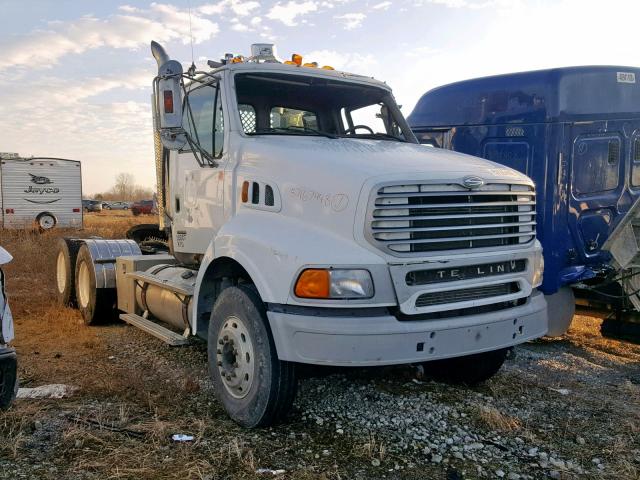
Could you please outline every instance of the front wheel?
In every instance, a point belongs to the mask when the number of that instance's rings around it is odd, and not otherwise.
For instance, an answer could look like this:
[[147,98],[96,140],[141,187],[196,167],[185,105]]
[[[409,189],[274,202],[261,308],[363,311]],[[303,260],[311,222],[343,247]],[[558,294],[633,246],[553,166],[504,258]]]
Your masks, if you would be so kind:
[[292,406],[297,386],[294,363],[279,361],[270,330],[264,305],[255,289],[249,286],[227,287],[219,296],[212,311],[208,334],[208,357],[210,373],[215,389],[216,395],[231,418],[240,425],[249,428],[268,426],[281,421],[286,415]]
[[493,376],[499,371],[505,360],[509,349],[505,348],[498,350],[465,356],[427,362],[423,364],[426,375],[434,379],[445,383],[460,384],[471,386],[479,384],[487,380]]

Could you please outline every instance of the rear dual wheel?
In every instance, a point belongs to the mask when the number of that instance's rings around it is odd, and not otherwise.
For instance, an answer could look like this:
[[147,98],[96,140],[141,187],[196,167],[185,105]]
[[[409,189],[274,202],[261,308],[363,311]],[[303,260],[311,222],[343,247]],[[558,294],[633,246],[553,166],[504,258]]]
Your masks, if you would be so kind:
[[75,272],[76,260],[80,246],[82,245],[82,241],[78,239],[59,238],[57,241],[56,274],[56,295],[58,304],[62,306],[67,306],[76,307],[75,281]]
[[261,427],[280,422],[290,410],[294,400],[297,384],[294,363],[279,360],[269,326],[264,305],[253,286],[240,285],[236,287],[229,287],[222,291],[214,305],[209,326],[208,339],[208,353],[210,374],[215,387],[216,395],[231,418],[239,424],[248,428]]
[[78,251],[75,269],[75,293],[77,306],[82,315],[85,325],[94,325],[106,322],[115,318],[115,308],[116,296],[115,289],[109,288],[97,288],[96,274],[89,248],[86,244],[82,244]]

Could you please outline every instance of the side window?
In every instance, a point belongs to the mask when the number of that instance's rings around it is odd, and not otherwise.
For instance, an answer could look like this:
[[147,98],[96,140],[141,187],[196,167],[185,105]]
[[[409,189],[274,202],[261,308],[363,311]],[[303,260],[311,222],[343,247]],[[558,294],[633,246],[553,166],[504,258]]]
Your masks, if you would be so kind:
[[633,138],[633,140],[631,144],[632,148],[632,186],[640,186],[640,134],[636,134]]
[[294,127],[318,129],[316,113],[285,107],[272,107],[270,114],[270,124],[271,128],[288,128]]
[[200,86],[190,91],[183,110],[183,127],[193,141],[197,143],[206,153],[215,158],[221,156],[223,149],[223,143],[224,125],[221,96],[219,94],[219,90],[216,85]]
[[573,151],[573,189],[576,194],[583,195],[597,193],[615,189],[618,185],[618,180],[620,164],[620,139],[616,136],[580,136],[575,141]]
[[[382,106],[379,104],[374,104],[351,111],[350,114],[354,127],[361,125],[369,127],[374,133],[387,133],[387,129],[382,118]],[[367,129],[358,129],[356,133],[366,133]]]

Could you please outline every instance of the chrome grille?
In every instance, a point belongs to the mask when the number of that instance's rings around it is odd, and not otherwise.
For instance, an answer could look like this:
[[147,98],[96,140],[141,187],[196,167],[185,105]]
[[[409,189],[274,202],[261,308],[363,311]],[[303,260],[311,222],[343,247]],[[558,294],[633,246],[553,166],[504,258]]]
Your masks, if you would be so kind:
[[519,284],[516,282],[501,284],[477,287],[455,290],[439,292],[424,293],[418,297],[415,304],[417,308],[446,304],[503,296],[519,292]]
[[489,248],[530,243],[535,237],[535,192],[532,186],[521,184],[491,183],[475,190],[470,190],[458,184],[409,184],[384,186],[378,189],[370,205],[370,239],[378,247],[397,255],[425,252],[435,252],[468,249]]

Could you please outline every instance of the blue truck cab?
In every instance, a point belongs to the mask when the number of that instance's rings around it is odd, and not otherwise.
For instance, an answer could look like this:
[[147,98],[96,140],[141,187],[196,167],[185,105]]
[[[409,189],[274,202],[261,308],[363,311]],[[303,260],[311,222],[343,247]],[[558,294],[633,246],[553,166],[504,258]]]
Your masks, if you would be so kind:
[[[530,176],[537,185],[537,232],[544,249],[545,271],[541,290],[547,295],[550,315],[550,333],[559,335],[568,328],[573,312],[574,300],[570,285],[604,276],[610,268],[610,255],[600,248],[640,194],[640,69],[621,66],[584,66],[532,71],[467,80],[435,88],[422,96],[408,120],[418,139],[425,144],[485,158],[516,169]],[[551,326],[554,309],[559,317]]]

